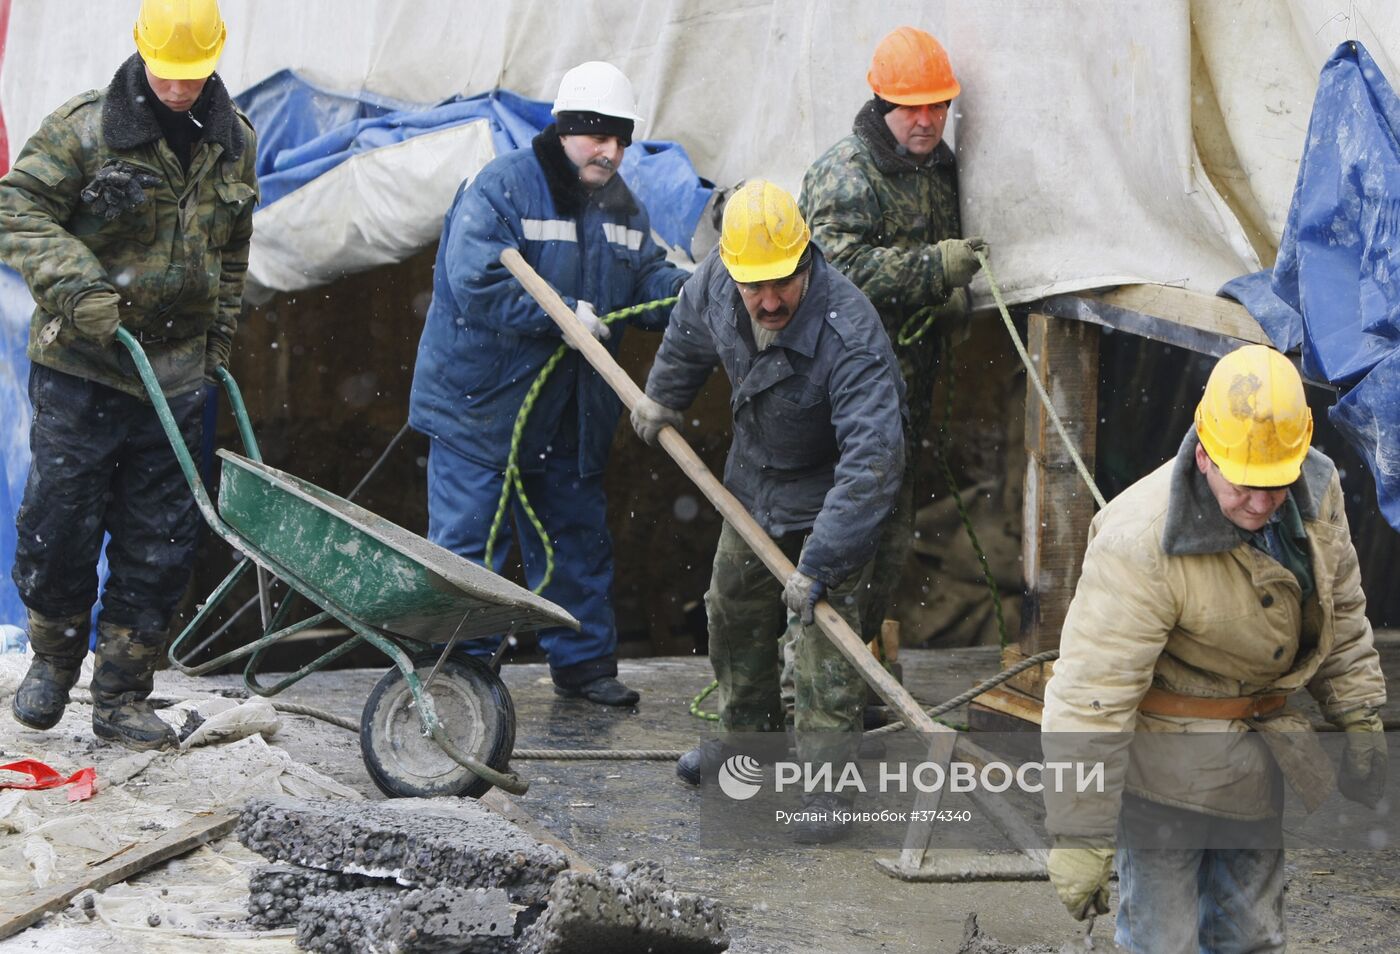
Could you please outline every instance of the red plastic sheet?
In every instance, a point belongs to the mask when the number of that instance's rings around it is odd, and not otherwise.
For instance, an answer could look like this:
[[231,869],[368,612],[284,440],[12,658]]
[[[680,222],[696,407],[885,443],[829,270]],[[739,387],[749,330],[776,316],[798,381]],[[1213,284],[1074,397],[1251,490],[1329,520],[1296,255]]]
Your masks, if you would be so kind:
[[24,782],[0,779],[0,789],[9,788],[28,790],[45,790],[72,784],[67,796],[70,802],[90,799],[95,793],[96,772],[93,767],[82,768],[67,778],[45,763],[30,758],[0,765],[0,771],[7,771],[28,776],[32,781]]

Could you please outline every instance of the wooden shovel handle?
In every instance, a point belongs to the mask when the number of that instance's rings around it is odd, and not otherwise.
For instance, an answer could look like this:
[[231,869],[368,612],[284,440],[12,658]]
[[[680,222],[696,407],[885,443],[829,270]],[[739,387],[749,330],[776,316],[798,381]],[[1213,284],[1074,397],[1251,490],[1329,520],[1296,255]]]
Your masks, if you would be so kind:
[[[619,365],[605,347],[593,337],[555,291],[512,247],[502,251],[501,261],[560,328],[566,341],[579,351],[612,388],[630,411],[644,397],[643,392]],[[666,426],[660,431],[659,443],[780,582],[785,581],[795,568],[734,496],[722,485],[676,429]],[[898,713],[909,728],[928,733],[954,731],[932,720],[911,696],[879,663],[830,603],[822,599],[815,607],[815,622],[883,700]]]

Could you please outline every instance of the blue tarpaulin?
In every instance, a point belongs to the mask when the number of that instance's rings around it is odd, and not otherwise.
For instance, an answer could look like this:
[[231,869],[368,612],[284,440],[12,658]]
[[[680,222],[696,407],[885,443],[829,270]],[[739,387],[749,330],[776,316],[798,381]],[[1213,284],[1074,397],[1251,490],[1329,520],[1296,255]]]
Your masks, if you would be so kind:
[[[497,154],[528,145],[533,137],[552,121],[549,104],[502,90],[430,104],[405,103],[361,92],[353,95],[324,91],[284,69],[235,98],[259,131],[257,169],[264,208],[356,155],[477,120],[488,120]],[[713,184],[699,177],[683,148],[675,142],[639,141],[626,151],[620,173],[649,212],[654,230],[669,244],[688,250],[698,219],[713,190]]]
[[1363,46],[1355,41],[1340,45],[1322,69],[1292,203],[1274,268],[1228,282],[1220,292],[1241,302],[1260,323],[1276,347],[1286,351],[1301,347],[1305,375],[1349,388],[1328,417],[1367,460],[1375,479],[1379,506],[1389,525],[1400,530],[1400,337],[1400,108],[1400,100]]
[[25,626],[25,611],[10,576],[16,545],[15,518],[23,493],[29,465],[28,437],[30,418],[30,406],[27,398],[28,362],[26,355],[30,314],[33,310],[33,302],[20,276],[10,269],[0,266],[0,624]]

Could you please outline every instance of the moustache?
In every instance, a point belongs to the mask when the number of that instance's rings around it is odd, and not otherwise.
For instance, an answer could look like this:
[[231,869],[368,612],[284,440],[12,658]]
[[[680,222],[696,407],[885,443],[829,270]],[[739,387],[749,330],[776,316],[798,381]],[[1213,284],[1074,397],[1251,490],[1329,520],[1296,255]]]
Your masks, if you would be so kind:
[[589,160],[587,164],[599,167],[607,171],[615,171],[617,167],[613,161],[606,157],[600,156]]

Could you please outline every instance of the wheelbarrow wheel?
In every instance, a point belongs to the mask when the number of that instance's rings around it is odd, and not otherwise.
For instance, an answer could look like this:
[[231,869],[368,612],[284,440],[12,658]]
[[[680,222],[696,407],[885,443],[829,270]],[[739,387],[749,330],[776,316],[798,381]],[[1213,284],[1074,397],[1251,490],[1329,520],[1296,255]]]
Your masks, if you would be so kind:
[[[392,668],[377,682],[368,699],[361,718],[361,747],[367,771],[378,788],[390,797],[433,797],[448,796],[481,797],[492,785],[452,759],[432,738],[425,737],[411,691],[398,669]],[[428,689],[441,725],[458,748],[494,769],[505,770],[514,744],[516,719],[509,691],[495,671],[484,661],[470,656],[450,655]],[[426,681],[438,657],[435,652],[414,657],[414,665],[419,678]]]

